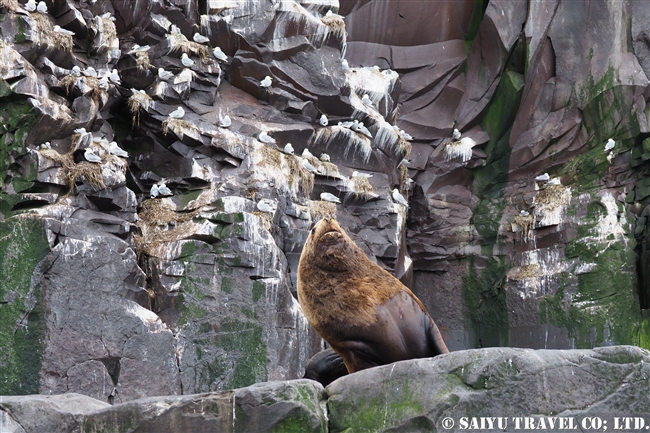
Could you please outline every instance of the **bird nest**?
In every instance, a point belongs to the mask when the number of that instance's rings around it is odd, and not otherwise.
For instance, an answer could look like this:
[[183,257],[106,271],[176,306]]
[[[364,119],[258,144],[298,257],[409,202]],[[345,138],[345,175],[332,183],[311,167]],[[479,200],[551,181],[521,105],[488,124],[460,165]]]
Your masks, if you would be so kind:
[[302,167],[297,156],[288,156],[286,159],[290,170],[289,181],[293,189],[296,190],[298,185],[305,195],[310,195],[314,186],[315,175]]
[[65,169],[69,169],[69,167],[73,166],[74,162],[73,158],[71,154],[61,154],[57,151],[53,149],[42,149],[38,152],[43,156],[54,161],[58,164]]
[[511,280],[519,281],[536,278],[543,276],[542,268],[537,264],[530,264],[527,265],[516,267],[509,270],[507,274],[507,278]]
[[368,178],[360,176],[355,176],[350,178],[352,182],[355,193],[355,195],[366,195],[373,192],[373,188],[368,179]]
[[263,157],[262,162],[261,160],[262,165],[270,166],[279,169],[282,167],[282,162],[283,158],[281,153],[277,150],[269,146],[264,145],[260,151]]
[[109,41],[113,40],[113,39],[117,38],[116,25],[110,17],[106,18],[101,17],[101,21],[103,29],[103,37],[105,40],[107,45],[109,45]]
[[330,162],[321,161],[320,164],[322,167],[322,171],[325,176],[330,177],[336,177],[340,176],[340,173],[337,165]]
[[408,187],[410,178],[407,165],[401,164],[398,166],[399,174],[399,179],[400,193],[405,194],[409,189]]
[[347,35],[345,23],[342,16],[335,14],[334,14],[321,18],[321,22],[329,28],[329,32],[338,38],[345,42]]
[[512,231],[516,233],[521,231],[521,238],[522,242],[526,242],[533,239],[533,234],[532,230],[534,229],[535,220],[534,216],[531,214],[526,216],[518,215],[512,220],[511,225]]
[[54,32],[48,15],[39,13],[31,13],[29,16],[33,23],[35,29],[38,33],[41,40],[49,44],[51,44],[63,51],[71,52],[73,47],[73,36],[59,32]]
[[149,95],[138,92],[131,95],[129,98],[127,103],[129,108],[132,115],[132,124],[138,127],[140,119],[140,113],[143,109],[146,112],[150,107],[152,100]]
[[140,211],[137,216],[139,220],[138,224],[141,234],[133,234],[133,240],[134,248],[138,256],[144,253],[150,256],[160,256],[162,252],[159,247],[168,242],[172,242],[187,238],[193,234],[195,230],[195,226],[191,221],[200,211],[196,209],[190,212],[176,212],[171,204],[164,200],[156,199],[149,199],[142,202]]
[[547,209],[555,209],[566,205],[569,203],[571,195],[569,189],[563,185],[547,184],[545,188],[538,193],[534,198],[534,202],[537,207],[543,207]]
[[321,201],[311,201],[308,206],[310,215],[314,222],[324,218],[332,219],[336,217],[336,204],[331,202]]
[[398,144],[397,151],[398,149],[398,155],[403,155],[403,157],[409,157],[412,149],[412,145],[408,141],[403,138],[400,137]]
[[189,55],[191,54],[199,57],[204,64],[208,64],[211,60],[210,55],[210,51],[207,46],[188,40],[182,33],[176,33],[172,34],[168,34],[167,37],[170,48],[167,54],[169,54],[178,50]]
[[308,195],[312,192],[314,185],[314,174],[302,167],[299,157],[292,155],[286,155],[272,147],[265,145],[261,148],[262,159],[260,165],[273,168],[273,173],[279,173],[285,177],[292,191],[302,190],[304,194]]
[[106,189],[106,186],[103,181],[101,164],[94,163],[83,161],[66,168],[64,166],[65,174],[69,187],[69,191],[72,192],[76,185],[76,181],[80,180],[90,185],[94,191]]
[[92,90],[91,97],[92,95],[93,100],[97,101],[100,97],[102,92],[102,90],[99,86],[99,79],[96,77],[88,77],[84,76],[83,78],[87,86],[91,88]]
[[140,69],[145,70],[150,69],[151,65],[148,53],[145,51],[135,52],[136,64],[136,66]]
[[199,129],[189,122],[181,119],[171,118],[166,118],[162,123],[162,131],[164,135],[167,135],[170,129],[180,140],[184,137],[185,133],[189,132],[193,130],[199,133]]
[[5,9],[11,12],[17,12],[22,6],[18,1],[14,0],[0,0],[0,8]]
[[460,158],[463,164],[467,162],[471,159],[473,153],[472,149],[476,143],[473,140],[464,138],[458,141],[453,141],[446,144],[444,148],[445,154],[445,160],[450,161],[456,158]]
[[77,81],[80,77],[75,76],[71,75],[67,75],[61,79],[59,83],[60,87],[64,89],[66,93],[66,97],[67,96],[75,85]]

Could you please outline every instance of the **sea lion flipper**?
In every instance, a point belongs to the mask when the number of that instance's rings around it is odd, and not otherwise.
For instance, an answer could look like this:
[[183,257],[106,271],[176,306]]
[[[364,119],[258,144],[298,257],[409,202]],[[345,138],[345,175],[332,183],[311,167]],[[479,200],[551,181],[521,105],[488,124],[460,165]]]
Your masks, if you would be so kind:
[[324,386],[343,376],[348,374],[346,367],[340,355],[330,348],[317,353],[309,360],[305,369],[305,373],[304,378],[314,380],[319,382]]
[[351,373],[386,363],[386,362],[377,361],[382,359],[382,353],[376,350],[373,346],[373,342],[367,342],[355,339],[349,339],[347,340],[339,341],[333,348],[341,355],[349,373]]
[[448,349],[437,326],[433,320],[434,319],[429,318],[430,322],[430,326],[429,331],[427,335],[428,342],[434,354],[433,356],[440,354],[449,353]]

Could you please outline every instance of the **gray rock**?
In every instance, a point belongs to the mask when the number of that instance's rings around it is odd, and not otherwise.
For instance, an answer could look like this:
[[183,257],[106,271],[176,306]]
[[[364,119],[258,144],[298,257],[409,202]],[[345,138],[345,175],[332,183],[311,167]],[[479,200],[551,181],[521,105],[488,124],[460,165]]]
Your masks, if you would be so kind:
[[[112,408],[109,404],[84,395],[70,393],[51,396],[40,395],[18,396],[0,396],[0,418],[3,422],[0,426],[4,429],[8,424],[10,431],[30,433],[34,432],[62,432],[83,431],[84,417],[106,408]],[[5,425],[4,420],[10,420]]]
[[[406,361],[367,370],[343,377],[327,387],[330,432],[355,431],[431,431],[443,429],[443,419],[450,417],[454,422],[453,431],[462,431],[460,421],[463,416],[469,424],[471,417],[507,417],[507,425],[499,431],[517,431],[523,428],[523,419],[518,429],[512,417],[534,417],[536,424],[550,416],[572,418],[577,429],[585,417],[600,417],[608,422],[609,428],[614,426],[613,416],[644,416],[647,412],[648,396],[635,387],[646,388],[650,379],[649,352],[629,345],[589,350],[560,351],[544,350],[538,351],[505,348],[483,349],[455,352],[428,360]],[[545,427],[545,432],[562,430]]]
[[0,397],[0,416],[2,431],[33,433],[49,431],[63,433],[70,432],[122,432],[127,431],[150,432],[170,431],[215,432],[292,431],[327,433],[326,401],[322,385],[309,380],[295,380],[297,381],[260,383],[250,387],[216,393],[144,398],[113,406],[83,395],[71,393],[52,396],[38,396]]

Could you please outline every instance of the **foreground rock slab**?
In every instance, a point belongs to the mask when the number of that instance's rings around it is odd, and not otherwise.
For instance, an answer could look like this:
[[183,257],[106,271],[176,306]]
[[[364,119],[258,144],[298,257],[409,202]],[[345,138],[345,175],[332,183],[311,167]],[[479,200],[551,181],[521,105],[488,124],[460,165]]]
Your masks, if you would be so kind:
[[210,432],[261,432],[280,431],[327,432],[327,424],[324,392],[321,385],[309,380],[296,380],[263,383],[231,391],[180,396],[156,397],[144,398],[113,406],[90,397],[73,393],[48,396],[41,395],[0,397],[0,429],[1,433],[62,432],[191,432],[195,433]]
[[454,352],[434,358],[405,361],[367,370],[341,378],[324,389],[316,382],[305,380],[267,382],[229,391],[181,396],[153,397],[135,400],[113,406],[80,394],[44,395],[0,397],[0,431],[14,433],[51,432],[215,432],[407,432],[458,431],[480,417],[502,417],[499,431],[522,431],[526,426],[547,431],[558,431],[576,426],[577,430],[593,430],[600,421],[612,430],[616,416],[621,427],[621,417],[644,417],[650,402],[647,391],[650,379],[650,351],[630,346],[614,346],[588,350],[537,350],[506,348],[479,349]]
[[587,350],[536,350],[505,348],[492,348],[454,352],[431,359],[413,360],[362,371],[334,382],[326,388],[331,432],[389,432],[460,431],[463,416],[468,426],[472,417],[506,417],[507,425],[498,431],[521,431],[527,422],[546,431],[554,431],[546,417],[563,417],[579,430],[584,418],[599,417],[613,428],[615,416],[630,417],[647,415],[650,397],[646,391],[650,380],[650,351],[630,346],[614,346]]

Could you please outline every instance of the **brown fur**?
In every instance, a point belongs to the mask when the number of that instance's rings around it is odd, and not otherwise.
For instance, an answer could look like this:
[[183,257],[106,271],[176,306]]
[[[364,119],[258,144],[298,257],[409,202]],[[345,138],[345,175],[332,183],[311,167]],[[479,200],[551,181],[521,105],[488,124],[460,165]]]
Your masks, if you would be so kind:
[[324,219],[315,225],[303,249],[298,269],[298,297],[304,313],[310,323],[343,359],[349,372],[400,360],[435,355],[448,352],[435,324],[418,298],[405,286],[389,273],[370,260],[334,219]]

